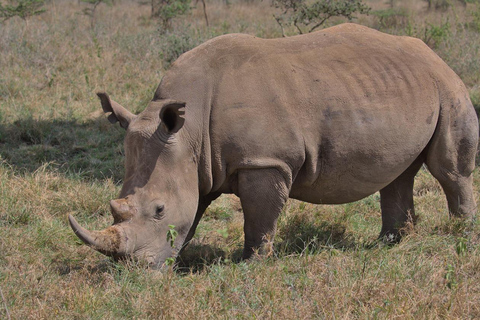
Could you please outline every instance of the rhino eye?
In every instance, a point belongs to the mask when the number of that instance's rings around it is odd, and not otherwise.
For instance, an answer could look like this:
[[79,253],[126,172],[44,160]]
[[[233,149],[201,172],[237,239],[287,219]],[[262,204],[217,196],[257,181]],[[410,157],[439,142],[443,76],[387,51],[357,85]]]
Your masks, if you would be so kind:
[[159,220],[163,217],[164,205],[157,205],[155,209],[155,213],[154,218]]

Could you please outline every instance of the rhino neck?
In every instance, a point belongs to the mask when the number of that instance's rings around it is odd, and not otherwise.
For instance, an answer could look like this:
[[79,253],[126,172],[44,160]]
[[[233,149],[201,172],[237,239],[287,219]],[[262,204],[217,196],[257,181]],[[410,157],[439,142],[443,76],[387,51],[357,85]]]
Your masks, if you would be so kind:
[[154,100],[159,99],[171,99],[186,102],[185,113],[185,124],[182,136],[189,140],[189,142],[194,160],[197,166],[199,194],[202,196],[210,193],[213,185],[212,162],[212,157],[210,137],[210,120],[212,100],[212,96],[214,89],[209,77],[205,77],[206,71],[201,66],[201,59],[195,61],[199,64],[192,68],[192,65],[184,67],[181,61],[177,61],[162,79],[154,95]]

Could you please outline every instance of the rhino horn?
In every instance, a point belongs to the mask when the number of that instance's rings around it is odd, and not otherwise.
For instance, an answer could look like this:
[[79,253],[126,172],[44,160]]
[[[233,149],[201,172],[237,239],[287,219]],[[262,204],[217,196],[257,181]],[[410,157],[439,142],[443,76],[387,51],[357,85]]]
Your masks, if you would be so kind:
[[68,217],[70,225],[74,232],[85,244],[106,255],[111,256],[121,256],[125,254],[125,241],[122,240],[121,231],[116,226],[112,226],[101,231],[90,231],[80,226],[73,216],[69,215]]
[[131,209],[126,199],[119,199],[115,200],[111,200],[110,203],[111,211],[114,218],[114,223],[118,223],[123,221],[130,220],[133,216]]

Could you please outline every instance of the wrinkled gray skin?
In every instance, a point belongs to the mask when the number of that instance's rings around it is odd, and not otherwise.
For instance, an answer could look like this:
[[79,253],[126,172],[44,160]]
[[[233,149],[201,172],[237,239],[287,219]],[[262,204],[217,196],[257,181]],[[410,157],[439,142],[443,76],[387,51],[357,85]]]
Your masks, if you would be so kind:
[[[457,216],[473,215],[477,211],[472,189],[472,174],[478,138],[478,121],[464,84],[454,72],[420,40],[387,35],[355,24],[345,24],[310,34],[280,39],[266,40],[247,35],[235,34],[218,37],[182,55],[164,76],[151,102],[141,114],[135,116],[104,94],[99,92],[103,108],[112,123],[119,122],[125,129],[126,174],[119,199],[111,201],[114,225],[100,232],[83,229],[73,217],[69,217],[72,228],[85,243],[110,256],[135,258],[148,261],[153,267],[160,267],[192,238],[200,218],[209,204],[222,193],[234,193],[240,198],[244,214],[245,245],[243,258],[249,258],[256,249],[262,249],[275,232],[277,219],[288,197],[318,204],[337,204],[356,201],[380,190],[382,215],[381,236],[397,238],[410,215],[414,215],[413,200],[413,183],[415,175],[424,162],[444,189],[451,214]],[[168,225],[174,225],[178,233],[173,249],[167,241]]]

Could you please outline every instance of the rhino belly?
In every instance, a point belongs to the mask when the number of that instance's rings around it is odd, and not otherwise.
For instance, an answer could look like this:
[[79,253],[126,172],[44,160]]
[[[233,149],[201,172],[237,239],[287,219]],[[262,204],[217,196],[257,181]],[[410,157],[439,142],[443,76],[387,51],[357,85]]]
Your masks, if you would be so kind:
[[371,135],[364,133],[360,135],[355,132],[349,133],[346,128],[342,132],[338,130],[328,138],[324,136],[317,145],[306,147],[306,157],[303,165],[297,174],[293,182],[290,197],[300,200],[320,204],[338,204],[356,201],[368,196],[380,190],[389,184],[399,176],[422,154],[431,138],[435,129],[434,124],[426,126],[410,126],[408,130],[384,130],[379,132],[374,130]]
[[337,172],[332,172],[332,178],[324,177],[318,180],[313,184],[309,186],[294,184],[291,190],[290,197],[299,200],[317,204],[342,204],[357,201],[366,197],[382,189],[395,179],[390,176],[383,175],[375,182],[366,182],[359,179],[340,170],[335,171]]

